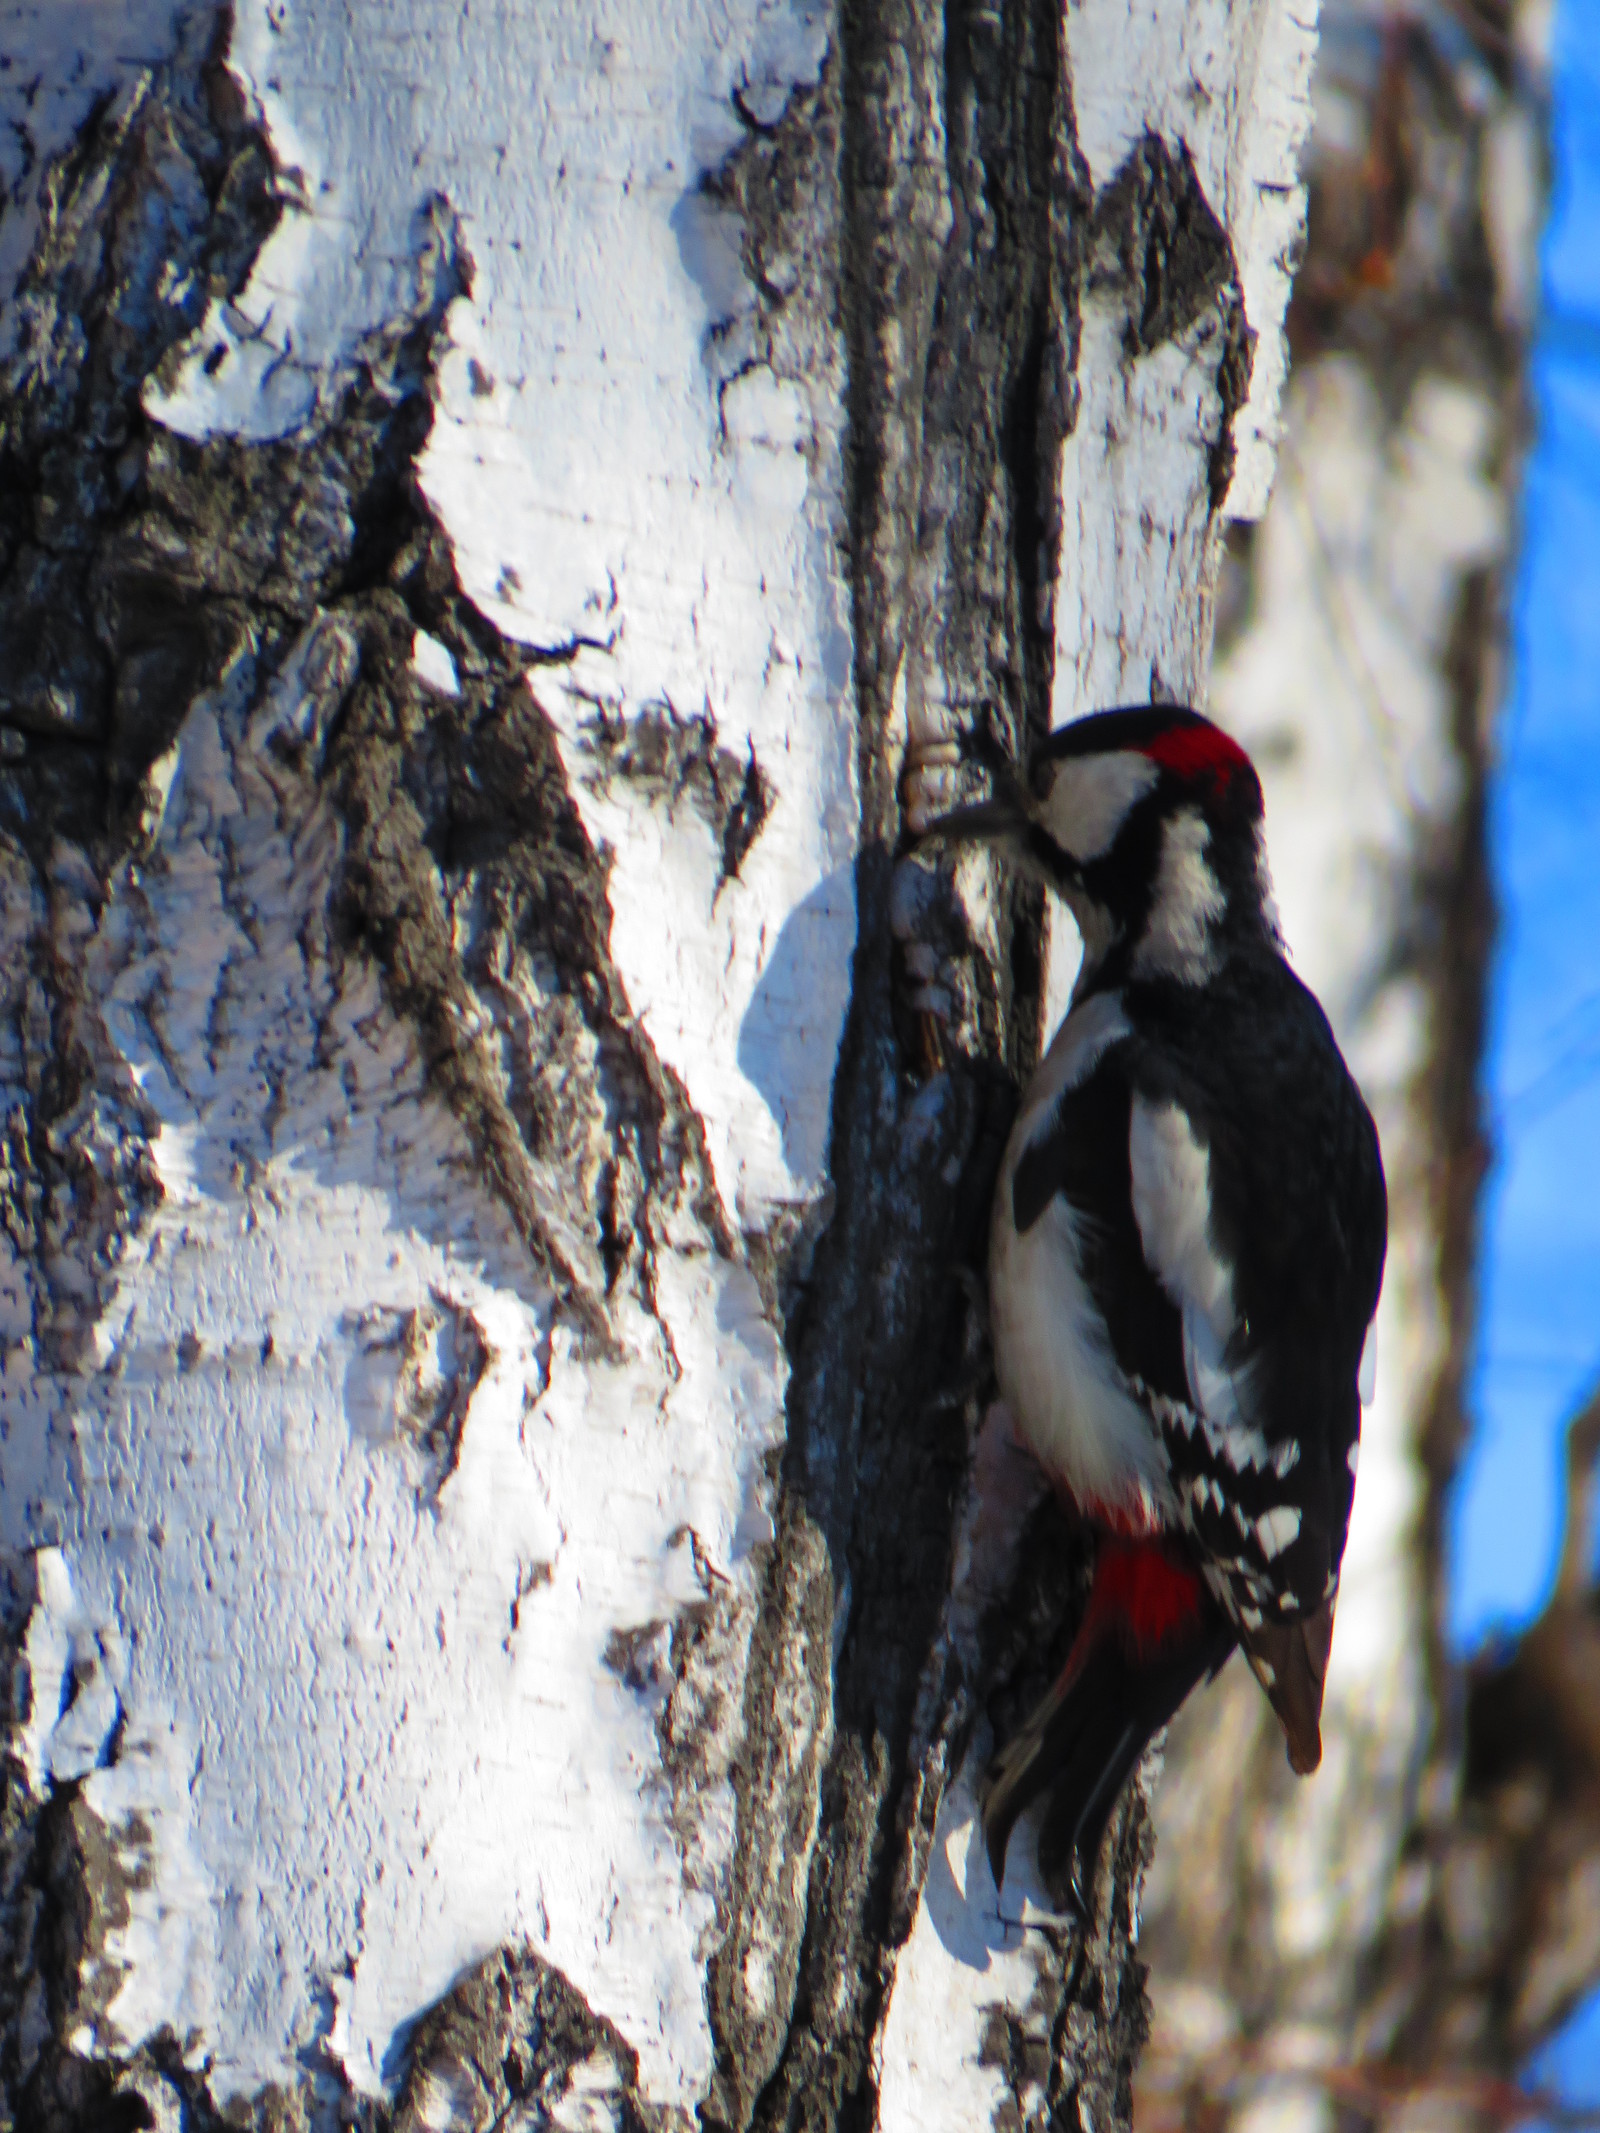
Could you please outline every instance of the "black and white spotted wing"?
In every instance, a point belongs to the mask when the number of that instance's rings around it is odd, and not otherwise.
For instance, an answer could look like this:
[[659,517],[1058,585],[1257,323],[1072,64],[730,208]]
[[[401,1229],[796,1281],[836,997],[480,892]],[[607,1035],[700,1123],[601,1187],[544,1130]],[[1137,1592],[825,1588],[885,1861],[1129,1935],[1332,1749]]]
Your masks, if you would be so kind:
[[[1349,1240],[1373,1233],[1365,1216],[1384,1191],[1374,1131],[1315,1002],[1276,958],[1204,991],[1145,988],[1132,1029],[1064,1093],[1020,1157],[1012,1184],[1014,1222],[1024,1232],[1059,1193],[1073,1209],[1082,1276],[1103,1319],[1114,1360],[1161,1435],[1178,1519],[1193,1540],[1215,1595],[1243,1633],[1315,1613],[1331,1600],[1347,1534],[1359,1424],[1357,1378],[1383,1266],[1356,1263]],[[1230,1087],[1207,1086],[1210,1061],[1225,1057],[1233,1067]],[[1275,1030],[1276,1050],[1250,1045],[1250,1028]]]

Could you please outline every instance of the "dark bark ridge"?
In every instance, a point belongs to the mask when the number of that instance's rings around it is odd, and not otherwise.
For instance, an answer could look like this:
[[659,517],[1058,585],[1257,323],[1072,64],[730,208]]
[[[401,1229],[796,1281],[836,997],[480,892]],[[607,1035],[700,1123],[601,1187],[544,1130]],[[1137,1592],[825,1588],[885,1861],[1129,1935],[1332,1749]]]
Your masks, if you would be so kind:
[[[787,2003],[752,2025],[738,1933],[712,1966],[720,2071],[707,2117],[730,2125],[870,2125],[875,2112],[870,2055],[895,1949],[909,1933],[955,1730],[968,1722],[938,1649],[956,1517],[986,1364],[960,1273],[981,1267],[989,1187],[1011,1105],[1008,1080],[978,1062],[1007,1046],[1006,974],[981,967],[969,1055],[917,1098],[888,923],[899,752],[890,725],[896,675],[944,633],[939,682],[956,675],[968,715],[996,703],[1016,743],[1031,720],[1046,719],[1049,615],[1025,597],[1054,575],[1041,496],[1053,494],[1054,444],[1037,419],[1046,344],[1055,349],[1073,298],[1051,279],[1066,209],[1053,195],[1062,118],[1057,24],[1048,10],[1016,8],[973,25],[956,9],[846,10],[837,60],[824,79],[839,108],[843,327],[850,365],[850,513],[863,813],[855,984],[833,1101],[834,1212],[790,1319],[790,1433],[779,1541],[751,1660],[749,1725],[793,1696],[796,1652],[815,1653],[813,1709],[831,1661],[831,1742],[745,1773],[732,1911],[743,1919],[772,1877],[774,1831],[816,1832],[782,1955]],[[1019,559],[1017,491],[1031,502]],[[991,86],[980,98],[969,29]],[[1036,998],[1021,1039],[1037,1045]]]
[[[825,1714],[832,1635],[831,1743],[810,1732],[743,1771],[731,1938],[712,1966],[719,2067],[707,2121],[763,2128],[870,2126],[877,2111],[871,2059],[897,1952],[910,1936],[944,1788],[975,1732],[1010,1727],[1059,1666],[1079,1612],[1087,1548],[1053,1504],[1040,1509],[1020,1545],[1015,1594],[966,1650],[950,1628],[948,1592],[973,1438],[992,1389],[980,1291],[992,1180],[1021,1075],[1038,1055],[1041,911],[1037,899],[1002,888],[999,963],[972,941],[957,906],[936,896],[930,923],[952,947],[958,998],[938,1075],[924,1083],[890,921],[897,837],[895,693],[1019,757],[1050,722],[1059,452],[1077,412],[1078,298],[1094,252],[1128,303],[1131,362],[1216,308],[1223,412],[1210,502],[1220,507],[1250,364],[1235,260],[1184,155],[1146,141],[1096,209],[1075,137],[1059,10],[1034,3],[985,10],[908,4],[843,11],[838,68],[824,78],[840,127],[843,329],[849,353],[851,517],[863,815],[855,986],[833,1097],[834,1213],[790,1314],[791,1389],[780,1535],[751,1661],[748,1733],[793,1708]],[[1027,2008],[992,2015],[986,2053],[1012,2090],[1004,2123],[1127,2124],[1130,2070],[1147,2022],[1132,1923],[1150,1836],[1137,1797],[1119,1818],[1095,1932],[1041,1936],[1036,1993]],[[795,1837],[813,1831],[808,1892],[781,1935],[789,2008],[754,2010],[742,1985],[749,1926],[796,1873]]]

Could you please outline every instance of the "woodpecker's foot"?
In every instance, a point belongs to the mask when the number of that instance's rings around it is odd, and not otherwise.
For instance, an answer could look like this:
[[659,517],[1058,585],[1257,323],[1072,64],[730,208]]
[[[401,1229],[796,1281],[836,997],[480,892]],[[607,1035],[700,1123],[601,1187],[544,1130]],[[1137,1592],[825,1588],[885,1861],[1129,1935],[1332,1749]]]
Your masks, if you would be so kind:
[[1133,1728],[1127,1728],[1119,1737],[1106,1768],[1070,1822],[1062,1815],[1062,1801],[1054,1801],[1041,1830],[1038,1849],[1041,1878],[1053,1901],[1073,1914],[1086,1933],[1093,1924],[1097,1875],[1105,1832],[1123,1785],[1144,1744]]
[[1092,1926],[1094,1917],[1094,1894],[1099,1852],[1087,1857],[1074,1845],[1067,1862],[1064,1875],[1046,1878],[1047,1891],[1064,1916],[1082,1932],[1087,1933]]
[[[1074,1845],[1063,1872],[1041,1872],[1044,1888],[1055,1910],[1032,1919],[1018,1919],[1018,1923],[1073,1929],[1086,1934],[1091,1928],[1094,1915],[1094,1892],[1098,1851],[1089,1856]],[[1003,1816],[985,1824],[986,1847],[997,1897],[1003,1889],[1007,1850],[1014,1819]]]
[[899,779],[898,792],[905,828],[915,839],[951,804],[954,774],[964,758],[960,741],[949,735],[937,732],[908,740]]

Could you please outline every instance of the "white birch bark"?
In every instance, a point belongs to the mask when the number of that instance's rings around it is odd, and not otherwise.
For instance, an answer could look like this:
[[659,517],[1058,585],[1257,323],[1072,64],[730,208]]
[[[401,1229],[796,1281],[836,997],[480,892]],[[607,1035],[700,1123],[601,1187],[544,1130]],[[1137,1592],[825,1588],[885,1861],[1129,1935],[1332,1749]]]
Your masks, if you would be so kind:
[[1010,748],[1095,703],[1205,693],[1216,546],[1227,508],[1259,510],[1270,470],[1312,32],[1280,2],[831,8],[821,0],[621,0],[605,8],[242,0],[236,9],[12,4],[5,9],[0,737],[4,779],[3,1533],[14,1653],[0,2081],[13,2124],[265,2122],[951,2124],[1124,2120],[1144,2005],[1132,1944],[1147,1836],[1133,1801],[1086,1946],[996,1900],[971,1829],[974,1772],[1060,1634],[1078,1563],[992,1422],[974,1277],[1010,1091],[1071,958],[1044,954],[1038,906],[973,867],[958,884],[903,855],[902,832],[961,781],[959,738],[982,721]]

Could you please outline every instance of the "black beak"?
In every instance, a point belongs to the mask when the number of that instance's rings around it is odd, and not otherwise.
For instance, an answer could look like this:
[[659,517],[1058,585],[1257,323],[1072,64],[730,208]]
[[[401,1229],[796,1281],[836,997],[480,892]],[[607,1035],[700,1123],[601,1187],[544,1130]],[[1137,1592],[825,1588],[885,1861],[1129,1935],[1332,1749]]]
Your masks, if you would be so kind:
[[1060,896],[1082,881],[1082,868],[1071,856],[1058,848],[1036,820],[1026,791],[1007,770],[995,770],[991,797],[947,812],[931,821],[915,840],[920,847],[936,840],[952,843],[982,843],[999,850],[1003,856],[1041,878]]
[[1018,801],[1006,794],[958,808],[936,818],[920,833],[919,842],[935,839],[995,843],[1012,840],[1026,831],[1029,819]]
[[919,841],[938,838],[953,842],[977,842],[1018,846],[1026,837],[1032,822],[1027,794],[1007,761],[990,762],[991,796],[985,800],[959,807],[934,819],[921,834]]

